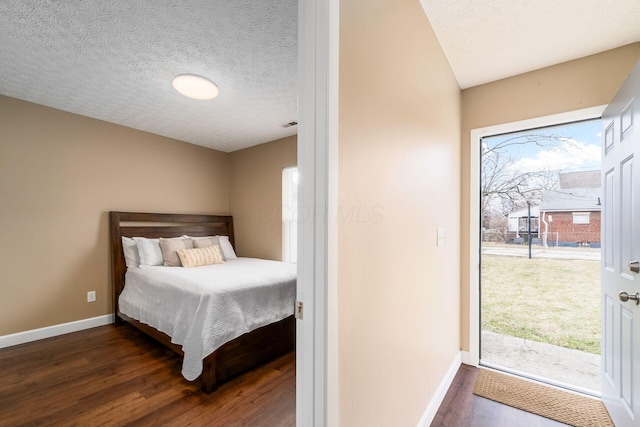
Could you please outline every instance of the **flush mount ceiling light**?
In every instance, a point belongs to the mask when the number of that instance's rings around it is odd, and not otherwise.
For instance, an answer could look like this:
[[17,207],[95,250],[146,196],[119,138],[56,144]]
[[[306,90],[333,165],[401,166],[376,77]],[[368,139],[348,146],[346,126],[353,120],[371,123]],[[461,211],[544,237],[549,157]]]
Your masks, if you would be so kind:
[[219,95],[219,89],[213,82],[206,78],[195,74],[180,74],[175,77],[172,82],[174,89],[183,95],[192,98],[202,100],[206,100],[214,98]]

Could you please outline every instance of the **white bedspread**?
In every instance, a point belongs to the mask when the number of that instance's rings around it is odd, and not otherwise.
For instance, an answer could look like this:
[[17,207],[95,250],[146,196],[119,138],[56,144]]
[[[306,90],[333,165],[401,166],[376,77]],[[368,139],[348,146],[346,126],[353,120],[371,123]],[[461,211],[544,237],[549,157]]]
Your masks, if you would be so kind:
[[181,345],[184,352],[182,374],[188,380],[194,380],[202,373],[202,360],[225,343],[245,333],[285,318],[293,314],[296,291],[296,264],[250,258],[239,258],[220,264],[193,268],[159,267],[129,268],[126,273],[124,289],[119,298],[119,308],[123,314],[149,325],[170,336],[173,343]]

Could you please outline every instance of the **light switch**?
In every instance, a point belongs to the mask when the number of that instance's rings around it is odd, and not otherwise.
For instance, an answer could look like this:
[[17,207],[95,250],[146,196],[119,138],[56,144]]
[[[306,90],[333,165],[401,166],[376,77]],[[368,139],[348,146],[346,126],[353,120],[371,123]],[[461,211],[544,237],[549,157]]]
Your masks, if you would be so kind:
[[444,228],[438,228],[437,231],[437,246],[444,246],[445,240],[445,232]]

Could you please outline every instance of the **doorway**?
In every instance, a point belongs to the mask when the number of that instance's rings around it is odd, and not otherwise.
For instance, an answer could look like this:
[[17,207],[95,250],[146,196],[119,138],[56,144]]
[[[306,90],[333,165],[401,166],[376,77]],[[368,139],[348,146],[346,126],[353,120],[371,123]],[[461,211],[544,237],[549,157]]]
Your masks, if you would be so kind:
[[[480,168],[480,364],[597,396],[600,388],[600,215],[601,209],[600,120],[594,119],[487,136],[481,139]],[[571,295],[580,295],[580,304],[574,304]]]
[[469,161],[470,169],[469,182],[470,188],[479,190],[470,192],[470,210],[473,214],[469,218],[469,235],[470,243],[468,247],[469,271],[473,273],[469,275],[468,299],[469,303],[468,309],[469,313],[468,323],[469,337],[469,347],[468,352],[463,352],[463,363],[474,366],[479,366],[480,362],[480,240],[481,233],[479,217],[480,207],[480,168],[481,138],[486,137],[521,131],[525,129],[533,129],[592,119],[599,119],[607,105],[601,105],[578,110],[534,118],[480,128],[472,129],[470,133],[470,148]]

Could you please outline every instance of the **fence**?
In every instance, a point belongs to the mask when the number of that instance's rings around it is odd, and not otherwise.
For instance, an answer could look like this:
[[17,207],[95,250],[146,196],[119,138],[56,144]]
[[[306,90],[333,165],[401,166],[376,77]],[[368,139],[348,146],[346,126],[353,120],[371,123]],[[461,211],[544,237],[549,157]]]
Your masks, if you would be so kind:
[[558,246],[559,238],[559,232],[543,232],[541,233],[542,241],[542,245],[546,247],[551,246],[556,247]]

